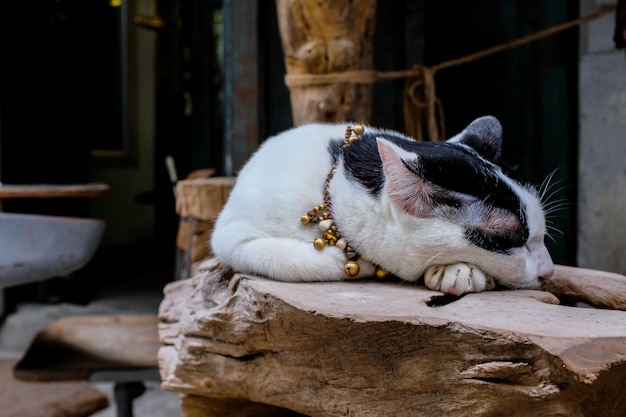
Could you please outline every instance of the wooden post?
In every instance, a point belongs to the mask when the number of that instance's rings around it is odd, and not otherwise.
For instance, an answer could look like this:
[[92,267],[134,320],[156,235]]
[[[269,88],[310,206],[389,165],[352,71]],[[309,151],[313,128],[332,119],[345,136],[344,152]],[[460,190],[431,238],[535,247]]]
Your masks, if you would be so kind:
[[289,82],[289,75],[327,74],[361,70],[371,70],[373,65],[372,43],[375,23],[376,0],[351,1],[347,0],[276,0],[277,11],[287,74],[286,80],[290,90],[293,121],[295,125],[316,121],[350,121],[367,123],[370,119],[372,103],[372,83],[359,83],[345,82],[325,84],[312,84],[308,82]]

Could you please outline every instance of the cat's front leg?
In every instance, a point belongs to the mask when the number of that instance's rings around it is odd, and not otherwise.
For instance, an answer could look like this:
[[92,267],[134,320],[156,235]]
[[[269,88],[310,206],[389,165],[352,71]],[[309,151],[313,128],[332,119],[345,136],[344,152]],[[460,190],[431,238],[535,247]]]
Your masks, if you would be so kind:
[[218,259],[238,272],[259,275],[281,281],[295,282],[336,281],[353,278],[357,279],[373,276],[375,271],[374,266],[363,260],[358,261],[360,271],[350,276],[345,273],[347,259],[345,252],[335,246],[327,246],[320,250],[316,249],[312,242],[294,238],[266,236],[262,237],[252,237],[248,234],[240,234],[238,239],[232,238],[237,235],[238,229],[234,227],[224,227],[216,233],[214,232],[211,243],[214,253]]
[[428,288],[454,295],[460,295],[471,292],[481,292],[487,290],[493,290],[496,286],[495,280],[491,277],[475,266],[467,263],[455,263],[447,265],[434,265],[428,268],[424,275],[425,284]]

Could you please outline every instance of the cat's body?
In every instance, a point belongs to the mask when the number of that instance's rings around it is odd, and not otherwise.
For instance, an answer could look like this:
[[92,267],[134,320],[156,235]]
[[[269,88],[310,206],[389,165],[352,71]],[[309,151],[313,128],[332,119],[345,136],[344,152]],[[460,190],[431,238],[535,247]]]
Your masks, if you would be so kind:
[[313,241],[322,233],[316,225],[300,223],[301,216],[324,201],[324,183],[334,162],[339,161],[328,185],[333,221],[351,247],[362,256],[357,278],[372,276],[377,265],[407,281],[416,281],[424,275],[427,287],[455,294],[495,288],[493,278],[508,288],[536,288],[553,274],[553,264],[544,244],[545,220],[541,202],[533,189],[521,185],[504,174],[497,164],[501,145],[501,126],[494,117],[484,117],[476,120],[460,134],[445,142],[417,142],[399,133],[367,126],[358,140],[342,147],[347,124],[311,124],[289,130],[267,140],[241,170],[228,200],[215,225],[210,244],[217,258],[237,271],[285,281],[333,281],[345,279],[346,254],[336,246],[327,246],[321,250],[314,248]]

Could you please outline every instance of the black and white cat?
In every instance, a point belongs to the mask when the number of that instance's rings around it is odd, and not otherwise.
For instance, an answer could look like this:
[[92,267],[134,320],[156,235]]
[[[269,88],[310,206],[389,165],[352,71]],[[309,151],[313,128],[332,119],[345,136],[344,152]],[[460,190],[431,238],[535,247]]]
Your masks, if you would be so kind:
[[[553,275],[554,265],[544,243],[546,228],[544,211],[536,190],[510,178],[497,163],[501,152],[502,129],[498,120],[488,115],[475,120],[459,134],[444,142],[418,142],[398,132],[366,126],[356,140],[342,147],[347,124],[311,124],[291,129],[266,140],[239,173],[229,198],[218,218],[210,241],[215,257],[238,272],[255,274],[282,281],[335,281],[349,278],[344,271],[347,253],[338,246],[314,247],[313,241],[323,233],[316,225],[300,223],[302,215],[324,202],[324,194],[330,205],[332,222],[355,253],[360,255],[357,278],[374,276],[377,266],[407,281],[418,281],[422,276],[427,287],[455,295],[492,289],[499,283],[508,288],[536,288]],[[335,163],[334,174],[329,172]]]

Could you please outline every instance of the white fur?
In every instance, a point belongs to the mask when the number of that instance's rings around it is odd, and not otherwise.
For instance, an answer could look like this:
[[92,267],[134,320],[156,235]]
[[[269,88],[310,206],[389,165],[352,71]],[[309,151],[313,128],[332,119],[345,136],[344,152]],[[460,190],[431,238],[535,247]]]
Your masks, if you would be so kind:
[[[273,279],[288,281],[334,281],[346,278],[343,269],[346,255],[337,247],[328,247],[321,251],[314,249],[312,242],[320,233],[315,225],[302,225],[299,220],[301,216],[323,202],[323,185],[331,166],[327,145],[331,137],[343,137],[347,125],[326,125],[317,124],[289,130],[265,141],[239,173],[234,187],[216,223],[211,239],[211,246],[217,258],[241,272],[263,275]],[[361,262],[361,276],[373,273],[373,267],[366,268]]]
[[[346,279],[343,269],[346,260],[343,252],[335,247],[327,247],[320,251],[314,248],[312,241],[321,234],[315,225],[301,225],[299,218],[323,201],[323,185],[332,164],[327,148],[330,138],[342,138],[347,124],[312,124],[289,130],[265,141],[239,174],[229,199],[217,220],[211,240],[211,246],[217,258],[238,271],[284,281],[333,281]],[[512,288],[535,288],[540,285],[539,277],[549,278],[552,274],[553,264],[543,242],[545,223],[542,207],[535,193],[511,180],[498,170],[500,176],[522,196],[531,236],[526,246],[514,249],[512,254],[494,253],[473,245],[465,239],[463,227],[440,218],[417,218],[396,207],[384,191],[380,199],[372,196],[359,184],[347,179],[341,159],[329,187],[334,220],[351,246],[371,263],[360,261],[361,270],[356,278],[371,276],[375,270],[373,264],[379,265],[405,280],[416,281],[426,272],[426,285],[430,288],[453,294],[493,289],[493,277],[506,286]],[[396,149],[400,158],[415,158],[416,154]],[[376,130],[366,126],[367,131]]]

